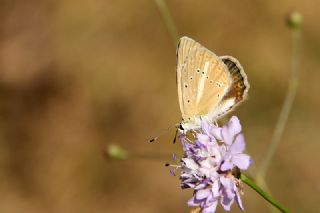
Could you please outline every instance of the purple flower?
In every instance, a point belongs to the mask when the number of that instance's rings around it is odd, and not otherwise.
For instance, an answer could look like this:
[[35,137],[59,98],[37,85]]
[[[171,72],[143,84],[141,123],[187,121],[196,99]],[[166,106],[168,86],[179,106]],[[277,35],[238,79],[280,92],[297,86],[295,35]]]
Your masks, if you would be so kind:
[[243,154],[243,153],[245,149],[245,142],[243,134],[241,134],[241,130],[242,130],[239,120],[237,117],[233,116],[230,120],[222,129],[222,136],[223,140],[226,145],[226,152],[224,156],[222,165],[221,166],[221,170],[224,171],[230,170],[235,166],[236,166],[240,169],[244,170],[248,169],[249,166],[251,162],[250,160],[250,156],[246,154]]
[[223,129],[217,126],[213,125],[207,121],[202,121],[202,123],[201,128],[203,132],[214,140],[221,140],[222,138],[222,133],[221,130]]
[[203,213],[210,213],[215,212],[218,202],[218,197],[214,197],[214,194],[212,193],[212,189],[208,188],[207,189],[203,189],[197,190],[194,192],[194,196],[188,201],[188,205],[191,206],[199,206],[202,210]]
[[244,210],[240,196],[238,189],[236,185],[236,182],[239,182],[239,180],[236,180],[234,176],[226,177],[223,176],[219,178],[221,179],[220,180],[222,187],[223,185],[221,193],[222,198],[221,200],[221,204],[226,211],[229,211],[232,204],[234,204],[233,203],[235,199],[238,205],[241,210]]
[[189,130],[193,138],[182,133],[179,137],[184,153],[181,159],[181,165],[172,165],[175,169],[180,168],[181,172],[180,177],[182,189],[191,188],[194,190],[193,196],[188,202],[188,206],[200,207],[203,213],[214,213],[219,202],[226,211],[230,210],[232,204],[236,202],[241,210],[244,209],[242,204],[238,187],[241,181],[232,175],[233,168],[244,170],[248,169],[251,162],[249,155],[243,153],[245,149],[245,142],[243,134],[241,133],[242,129],[238,118],[233,116],[226,125],[221,128],[206,121],[202,121],[200,129]]

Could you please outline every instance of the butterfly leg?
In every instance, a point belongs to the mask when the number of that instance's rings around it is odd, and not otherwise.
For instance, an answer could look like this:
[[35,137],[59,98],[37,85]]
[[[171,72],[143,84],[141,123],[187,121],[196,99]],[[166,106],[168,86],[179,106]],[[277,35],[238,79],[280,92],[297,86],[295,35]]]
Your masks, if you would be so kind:
[[181,124],[178,125],[180,126],[176,126],[176,130],[175,135],[173,140],[173,144],[177,143],[176,142],[177,136],[179,131],[183,130],[183,128]]

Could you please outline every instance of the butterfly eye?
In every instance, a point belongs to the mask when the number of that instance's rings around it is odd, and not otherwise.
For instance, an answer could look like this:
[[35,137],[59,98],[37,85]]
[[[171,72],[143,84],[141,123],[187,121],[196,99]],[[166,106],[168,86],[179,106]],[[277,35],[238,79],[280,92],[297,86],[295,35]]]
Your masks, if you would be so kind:
[[184,129],[181,123],[178,128],[183,131]]
[[197,69],[198,74],[200,71],[200,69]]
[[183,86],[186,88],[189,86],[186,84]]
[[190,79],[191,80],[194,78],[191,76]]

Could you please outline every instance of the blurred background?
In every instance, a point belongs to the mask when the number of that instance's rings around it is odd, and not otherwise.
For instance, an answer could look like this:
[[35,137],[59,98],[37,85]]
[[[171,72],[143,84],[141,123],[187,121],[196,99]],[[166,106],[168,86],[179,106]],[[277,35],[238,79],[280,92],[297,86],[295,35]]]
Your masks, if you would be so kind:
[[[134,1],[70,0],[31,0],[27,1],[1,0],[0,13],[0,212],[75,212],[188,212],[186,201],[192,196],[192,190],[180,190],[178,178],[170,175],[164,163],[169,161],[172,153],[181,153],[180,144],[172,145],[173,129],[159,139],[157,143],[149,144],[148,140],[181,119],[175,82],[175,45],[155,1],[139,0]],[[298,93],[280,144],[270,166],[266,180],[274,197],[294,212],[320,212],[319,152],[320,148],[319,138],[320,44],[320,2],[316,0],[294,1],[207,0],[195,1],[167,0],[167,5],[179,34],[190,36],[219,55],[231,55],[237,57],[245,69],[251,85],[249,99],[227,117],[234,115],[240,116],[247,143],[247,150],[254,160],[252,170],[259,167],[265,156],[287,89],[291,59],[291,34],[284,20],[289,12],[296,9],[304,16],[300,56],[301,61]],[[105,157],[106,146],[115,143],[132,152],[157,156],[162,155],[160,159],[139,159],[123,161],[110,160]],[[245,187],[244,204],[247,212],[269,212],[268,204],[250,188]],[[240,212],[234,205],[232,212]]]

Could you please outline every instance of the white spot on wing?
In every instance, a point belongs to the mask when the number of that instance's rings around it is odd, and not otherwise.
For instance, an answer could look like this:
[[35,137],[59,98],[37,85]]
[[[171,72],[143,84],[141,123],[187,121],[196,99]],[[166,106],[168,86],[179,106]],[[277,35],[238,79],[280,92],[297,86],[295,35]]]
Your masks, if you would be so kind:
[[199,103],[203,93],[204,89],[206,76],[209,68],[209,62],[206,62],[204,66],[203,73],[202,71],[203,75],[202,74],[201,78],[199,82],[197,94],[196,101],[197,105]]

